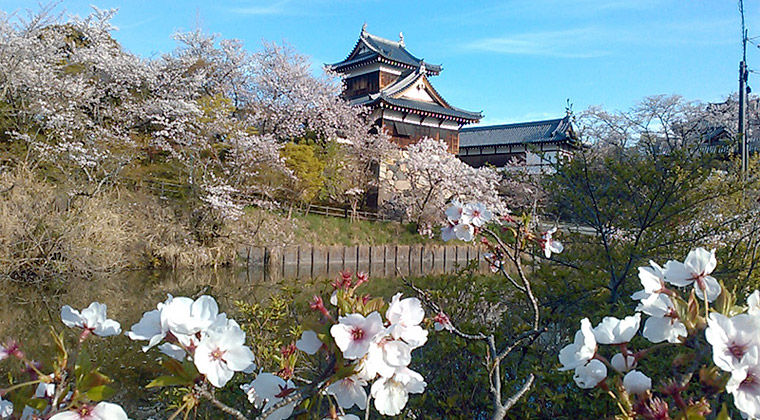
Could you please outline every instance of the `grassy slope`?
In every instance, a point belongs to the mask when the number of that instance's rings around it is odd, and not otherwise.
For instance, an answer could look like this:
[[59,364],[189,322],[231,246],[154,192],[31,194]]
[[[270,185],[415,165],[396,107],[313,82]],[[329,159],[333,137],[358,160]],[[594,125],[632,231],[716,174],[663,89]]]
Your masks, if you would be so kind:
[[403,225],[397,222],[373,222],[362,220],[351,222],[347,219],[310,214],[305,216],[293,216],[296,222],[295,239],[297,243],[320,245],[366,245],[399,244],[440,243],[439,239],[431,239],[418,234],[414,225]]

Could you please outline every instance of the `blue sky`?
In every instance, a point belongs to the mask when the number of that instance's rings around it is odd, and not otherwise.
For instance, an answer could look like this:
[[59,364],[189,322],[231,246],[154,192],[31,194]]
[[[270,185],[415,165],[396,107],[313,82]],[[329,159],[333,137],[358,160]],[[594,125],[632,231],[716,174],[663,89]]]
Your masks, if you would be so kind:
[[[679,94],[690,100],[718,101],[737,89],[738,63],[741,57],[741,34],[738,7],[736,0],[542,0],[496,1],[284,0],[149,1],[145,0],[63,0],[57,8],[71,14],[86,15],[92,6],[120,9],[113,23],[121,29],[113,34],[130,52],[146,57],[170,51],[175,46],[170,34],[195,27],[198,21],[206,31],[243,40],[250,50],[258,49],[262,40],[290,43],[298,51],[311,57],[315,66],[342,60],[354,46],[364,21],[370,33],[395,40],[402,30],[408,50],[417,56],[445,68],[431,83],[453,106],[485,113],[484,124],[498,124],[563,116],[566,99],[570,99],[576,112],[597,104],[609,109],[628,109],[646,95]],[[746,22],[750,37],[760,36],[760,0],[745,0]],[[36,1],[0,0],[0,11],[23,13],[28,8],[36,9]],[[749,68],[760,70],[760,51],[753,43],[748,46]],[[760,73],[750,75],[750,83],[760,93]]]

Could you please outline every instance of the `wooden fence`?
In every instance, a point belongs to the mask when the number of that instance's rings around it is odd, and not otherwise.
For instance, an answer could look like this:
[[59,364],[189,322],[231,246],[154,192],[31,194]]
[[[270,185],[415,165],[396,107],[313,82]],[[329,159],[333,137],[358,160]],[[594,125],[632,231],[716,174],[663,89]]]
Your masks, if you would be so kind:
[[399,274],[413,276],[432,274],[452,273],[466,265],[469,260],[478,260],[478,271],[484,272],[488,270],[488,265],[482,258],[483,249],[479,246],[464,245],[379,245],[377,246],[303,246],[280,248],[244,247],[240,250],[240,254],[255,280],[306,279],[335,278],[342,269],[354,272],[363,271],[369,273],[370,277],[379,278],[395,277]]
[[[289,205],[291,210],[301,214],[315,214],[334,217],[347,218],[352,217],[359,220],[380,221],[390,220],[383,212],[369,211],[362,211],[358,210],[354,213],[349,207],[336,207],[332,206],[291,202],[279,200],[283,202],[282,210],[287,211]],[[144,179],[137,180],[132,178],[122,177],[122,181],[134,188],[138,188],[146,190],[162,198],[183,196],[188,194],[191,188],[190,184],[177,184],[160,180]],[[250,204],[259,199],[265,199],[265,197],[248,194],[236,193],[233,197],[242,204]]]

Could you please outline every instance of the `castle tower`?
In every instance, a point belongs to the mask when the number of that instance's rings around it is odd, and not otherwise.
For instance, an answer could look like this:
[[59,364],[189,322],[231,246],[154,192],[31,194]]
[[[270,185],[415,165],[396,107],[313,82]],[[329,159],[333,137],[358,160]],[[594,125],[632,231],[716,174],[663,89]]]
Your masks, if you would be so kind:
[[403,147],[407,146],[427,137],[445,141],[451,153],[459,153],[459,131],[464,125],[478,122],[484,116],[479,112],[471,112],[453,107],[437,92],[428,79],[442,72],[442,66],[427,63],[411,54],[405,47],[403,33],[398,41],[392,41],[367,33],[365,24],[356,45],[346,59],[328,66],[331,70],[343,74],[345,82],[344,98],[354,105],[362,105],[371,108],[371,116],[379,128],[391,136],[393,142]]

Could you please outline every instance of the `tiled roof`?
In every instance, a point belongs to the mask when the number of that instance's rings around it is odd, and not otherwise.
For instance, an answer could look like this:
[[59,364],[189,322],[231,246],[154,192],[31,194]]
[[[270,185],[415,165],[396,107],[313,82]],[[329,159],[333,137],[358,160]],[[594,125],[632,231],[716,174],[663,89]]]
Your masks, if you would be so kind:
[[[416,69],[425,61],[416,57],[407,50],[402,42],[398,41],[393,41],[370,34],[363,29],[360,38],[349,56],[356,50],[360,43],[364,43],[371,52],[364,53],[360,54],[353,58],[329,65],[333,70],[375,58],[379,56],[388,60],[406,65]],[[431,64],[425,62],[425,67],[429,73],[437,74],[442,71],[442,66]]]
[[438,104],[412,100],[403,98],[393,98],[384,96],[382,99],[385,103],[396,106],[406,108],[413,109],[425,112],[431,112],[463,119],[472,120],[479,120],[484,116],[480,113],[472,112],[453,107],[451,108],[446,108]]
[[[713,144],[704,144],[699,147],[701,151],[708,153],[724,154],[726,155],[731,154],[740,155],[740,146],[733,142],[720,142]],[[756,138],[748,138],[747,144],[748,152],[753,153],[760,152],[760,139]]]
[[459,141],[460,149],[464,147],[472,147],[517,144],[532,143],[559,142],[565,141],[570,142],[576,142],[576,139],[569,116],[558,119],[521,123],[490,126],[463,128],[460,132]]
[[467,122],[472,122],[480,120],[483,116],[481,113],[468,111],[453,107],[449,108],[444,107],[438,104],[402,98],[393,98],[383,93],[375,93],[352,99],[349,103],[352,105],[375,106],[380,106],[393,109],[394,107],[403,108],[415,111],[432,113],[450,117],[457,120],[467,120]]

